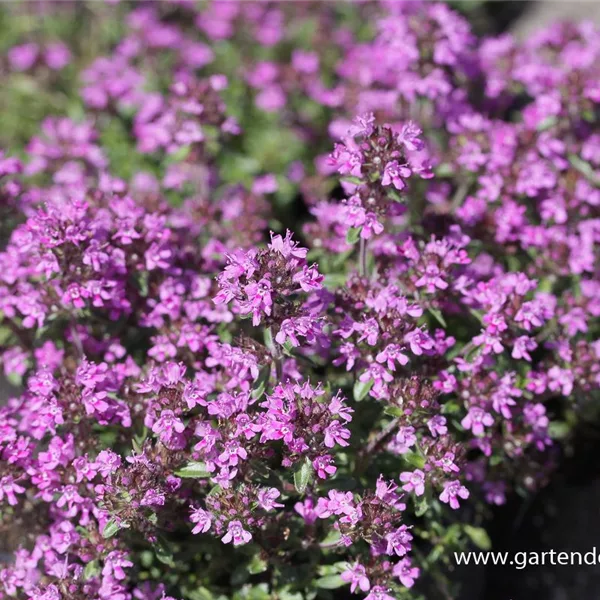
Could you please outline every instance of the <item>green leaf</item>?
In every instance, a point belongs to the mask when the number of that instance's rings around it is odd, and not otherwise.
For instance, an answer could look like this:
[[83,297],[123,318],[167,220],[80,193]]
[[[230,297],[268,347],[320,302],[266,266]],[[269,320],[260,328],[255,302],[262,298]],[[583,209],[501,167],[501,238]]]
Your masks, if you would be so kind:
[[589,163],[585,161],[579,157],[575,155],[571,154],[568,158],[571,165],[595,185],[600,187],[600,178]]
[[384,414],[394,417],[394,418],[403,416],[404,412],[402,408],[392,405],[388,405],[384,410]]
[[505,457],[501,454],[495,454],[490,457],[489,462],[490,466],[498,466],[498,465],[503,463],[505,459]]
[[451,400],[442,405],[442,411],[441,409],[442,414],[454,414],[458,412],[460,412],[461,408],[460,404],[453,400]]
[[143,447],[144,443],[148,436],[149,431],[147,427],[144,425],[142,432],[133,436],[132,442],[132,446],[134,450],[137,454],[141,454],[143,451]]
[[141,297],[148,297],[149,289],[149,276],[147,272],[141,272],[135,280],[138,286]]
[[454,172],[454,167],[449,163],[442,163],[435,168],[435,172],[436,176],[441,177],[446,177],[451,176]]
[[373,386],[374,384],[374,380],[370,380],[367,382],[362,382],[359,380],[357,380],[354,385],[353,390],[353,396],[355,401],[359,402],[363,400],[367,395]]
[[354,176],[343,176],[343,181],[357,185],[360,185],[364,183],[364,180],[358,177]]
[[259,375],[256,381],[254,382],[252,391],[250,396],[255,400],[259,400],[264,394],[266,390],[268,383],[271,371],[271,364],[268,364],[259,371]]
[[469,525],[464,525],[464,531],[474,544],[479,548],[483,550],[489,550],[492,546],[491,541],[485,529],[480,527],[476,527]]
[[6,375],[6,378],[10,384],[14,387],[20,387],[22,384],[22,376],[15,372],[11,372]]
[[403,459],[411,465],[419,469],[423,468],[425,464],[425,458],[419,454],[413,452],[409,452],[401,455]]
[[554,116],[549,116],[544,119],[537,125],[536,129],[541,132],[551,128],[556,125],[558,121],[556,117]]
[[323,577],[326,576],[335,575],[345,572],[349,567],[349,563],[346,561],[339,561],[333,564],[319,565],[318,568],[318,574]]
[[443,316],[442,312],[438,309],[432,308],[431,307],[428,309],[431,315],[446,329],[447,325]]
[[106,524],[103,530],[102,535],[105,539],[111,538],[120,530],[122,526],[115,520],[111,518]]
[[323,284],[329,289],[336,289],[345,286],[347,282],[347,275],[344,273],[333,273],[325,275]]
[[309,459],[307,457],[303,462],[299,469],[294,473],[294,484],[297,491],[301,495],[305,493],[306,489],[312,478],[314,469]]
[[185,160],[189,155],[191,150],[191,146],[187,145],[189,146],[184,146],[178,149],[174,152],[169,154],[165,160],[166,164],[171,164],[181,162]]
[[483,315],[481,311],[472,308],[471,307],[470,312],[480,323],[483,323]]
[[212,496],[219,494],[222,490],[221,486],[217,484],[213,486],[209,492],[208,491],[207,497]]
[[320,543],[319,545],[324,548],[329,547],[337,546],[341,538],[341,534],[339,530],[332,529],[327,535]]
[[272,331],[270,327],[268,327],[264,329],[264,334],[263,332],[265,345],[270,351],[274,346],[274,343]]
[[97,560],[92,560],[85,565],[83,576],[86,581],[94,577],[100,573],[100,568]]
[[167,566],[174,567],[175,565],[173,557],[173,553],[171,549],[167,540],[163,536],[158,536],[156,541],[154,545],[155,554],[158,560]]
[[343,581],[340,575],[330,575],[328,576],[322,577],[314,581],[314,583],[317,588],[324,589],[336,589],[347,584]]
[[268,567],[267,562],[257,554],[252,557],[252,560],[248,563],[247,568],[248,572],[253,575],[261,573],[266,571]]
[[559,421],[553,421],[549,423],[548,432],[551,438],[557,440],[565,439],[571,431],[571,425],[565,422]]
[[355,228],[353,227],[348,230],[346,237],[346,241],[348,244],[353,245],[357,243],[360,238],[360,234],[362,230],[362,226],[361,228]]
[[419,517],[423,516],[429,508],[428,500],[426,495],[419,497],[420,498],[415,497],[415,516]]
[[211,591],[206,588],[202,586],[188,592],[189,600],[214,600],[214,596]]
[[177,471],[175,471],[175,475],[179,477],[186,478],[208,478],[212,475],[207,470],[205,463],[195,461],[191,461],[183,467]]
[[290,340],[288,340],[282,345],[283,352],[286,356],[293,357],[294,355],[294,347]]
[[404,199],[402,197],[397,191],[392,188],[388,188],[387,193],[388,197],[389,197],[395,202],[400,203],[404,203]]
[[538,286],[538,290],[544,292],[551,292],[556,281],[556,276],[552,275],[542,279]]
[[247,581],[250,575],[247,568],[246,564],[243,563],[241,564],[236,563],[237,566],[234,566],[231,572],[230,579],[230,584],[233,589],[238,589],[242,587]]

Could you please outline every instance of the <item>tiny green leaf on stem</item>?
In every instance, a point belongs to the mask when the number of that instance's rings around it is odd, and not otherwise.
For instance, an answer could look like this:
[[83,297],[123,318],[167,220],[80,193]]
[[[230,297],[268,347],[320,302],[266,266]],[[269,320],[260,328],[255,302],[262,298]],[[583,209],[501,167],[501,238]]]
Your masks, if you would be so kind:
[[351,227],[348,231],[346,235],[346,242],[349,244],[353,245],[357,243],[359,241],[362,228],[357,228]]
[[92,560],[85,565],[83,576],[85,581],[87,581],[100,573],[100,569],[99,565],[98,560]]
[[343,179],[345,182],[352,183],[356,185],[360,185],[365,182],[361,179],[361,178],[353,176],[344,176]]
[[294,473],[294,484],[296,489],[299,494],[304,494],[312,478],[314,469],[309,459],[307,457],[303,462],[299,469]]
[[446,329],[447,325],[442,313],[439,309],[429,307],[431,308],[428,309],[431,315]]
[[367,382],[362,382],[358,379],[354,385],[353,394],[354,400],[358,402],[362,401],[367,395],[370,391],[374,384],[374,380],[370,380]]
[[271,371],[271,364],[269,363],[260,370],[259,375],[256,381],[254,382],[253,387],[251,394],[252,399],[259,400],[263,396],[267,386],[269,379]]
[[248,572],[253,575],[261,573],[266,571],[268,567],[267,562],[257,554],[252,557],[250,562],[248,563],[247,568]]
[[415,497],[415,516],[420,517],[424,515],[427,511],[429,507],[427,496],[425,495],[418,498]]
[[479,527],[475,527],[470,525],[465,525],[464,530],[467,535],[474,544],[479,548],[483,550],[487,550],[491,549],[492,545],[491,541],[487,533],[484,528]]
[[590,164],[579,157],[577,155],[571,154],[568,158],[571,165],[583,175],[596,186],[600,186],[600,179]]
[[408,453],[402,454],[402,458],[411,465],[419,469],[423,468],[425,464],[425,458],[419,454],[414,452],[406,452]]
[[340,575],[330,575],[328,576],[322,577],[314,581],[314,583],[317,588],[324,589],[336,589],[346,584]]
[[196,461],[191,461],[183,467],[174,473],[179,477],[186,478],[207,478],[211,476],[210,472],[207,469],[205,463]]
[[113,537],[121,528],[121,525],[114,519],[110,519],[106,524],[102,532],[102,536],[106,539]]
[[335,546],[339,544],[341,538],[341,534],[339,530],[333,529],[326,536],[320,543],[320,547],[326,548]]
[[159,561],[168,566],[174,567],[175,565],[173,557],[173,553],[171,549],[167,540],[161,536],[158,536],[154,546],[156,556]]

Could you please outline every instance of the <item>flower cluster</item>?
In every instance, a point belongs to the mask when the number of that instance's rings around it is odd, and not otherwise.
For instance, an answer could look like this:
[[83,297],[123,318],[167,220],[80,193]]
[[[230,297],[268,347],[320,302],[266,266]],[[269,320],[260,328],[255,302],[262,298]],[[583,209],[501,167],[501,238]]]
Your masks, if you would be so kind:
[[[93,18],[120,37],[98,40],[106,55],[82,56],[64,42],[23,39],[7,52],[7,91],[31,82],[55,99],[72,90],[69,105],[51,105],[27,143],[0,153],[0,212],[4,242],[0,256],[0,358],[11,396],[0,406],[0,534],[9,558],[0,568],[0,600],[145,600],[312,597],[319,589],[343,588],[372,600],[406,599],[438,573],[440,557],[474,542],[485,545],[481,506],[503,504],[511,494],[543,486],[554,465],[558,443],[600,390],[599,180],[600,31],[588,24],[555,25],[521,44],[507,35],[476,39],[467,20],[440,3],[304,3],[164,0],[120,5],[94,3]],[[61,6],[31,7],[52,13],[59,23],[67,17]]]

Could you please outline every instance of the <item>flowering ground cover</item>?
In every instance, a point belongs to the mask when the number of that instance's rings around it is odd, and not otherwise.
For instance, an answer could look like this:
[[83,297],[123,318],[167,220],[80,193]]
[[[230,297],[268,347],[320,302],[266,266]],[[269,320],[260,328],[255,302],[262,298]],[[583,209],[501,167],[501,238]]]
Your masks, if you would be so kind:
[[0,569],[0,598],[47,600],[251,600],[365,597],[369,600],[452,598],[458,593],[451,557],[454,550],[491,547],[486,527],[493,507],[543,487],[578,421],[594,418],[600,383],[600,127],[600,31],[591,24],[556,24],[522,43],[507,36],[475,35],[467,17],[444,4],[412,2],[164,2],[7,4],[0,8],[3,86],[0,92],[0,204],[3,247],[0,256],[1,359],[11,392],[0,410],[0,526],[5,562]]

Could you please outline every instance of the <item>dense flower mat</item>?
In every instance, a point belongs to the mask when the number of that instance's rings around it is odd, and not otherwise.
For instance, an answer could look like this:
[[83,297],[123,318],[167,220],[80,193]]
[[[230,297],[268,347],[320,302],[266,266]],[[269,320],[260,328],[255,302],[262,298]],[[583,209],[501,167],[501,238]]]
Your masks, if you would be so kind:
[[[556,25],[519,44],[508,36],[477,38],[465,18],[441,3],[356,3],[163,1],[114,5],[95,2],[3,5],[3,70],[0,184],[3,250],[0,256],[1,354],[12,397],[0,409],[0,537],[8,559],[0,571],[0,598],[47,600],[274,599],[333,598],[350,591],[373,600],[454,596],[450,554],[471,544],[489,547],[485,524],[490,506],[544,484],[563,439],[595,407],[599,384],[600,31],[589,23]],[[76,12],[81,32],[66,35]]]

